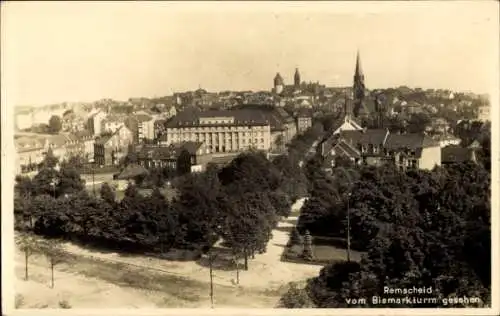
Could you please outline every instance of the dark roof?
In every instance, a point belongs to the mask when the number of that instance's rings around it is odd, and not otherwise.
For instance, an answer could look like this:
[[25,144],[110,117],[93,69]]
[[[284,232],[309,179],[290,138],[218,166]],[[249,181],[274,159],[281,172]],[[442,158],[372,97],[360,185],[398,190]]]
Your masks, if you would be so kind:
[[143,175],[147,175],[149,173],[148,170],[141,166],[137,164],[129,164],[117,177],[117,179],[121,180],[125,180],[134,178],[137,176]]
[[351,158],[360,158],[361,154],[358,150],[348,143],[341,140],[334,147],[335,151],[339,153],[340,154],[347,156]]
[[193,142],[190,141],[186,142],[180,143],[180,148],[187,150],[190,154],[195,155],[198,150],[203,144],[202,142]]
[[409,134],[389,134],[386,142],[385,147],[389,149],[395,149],[408,148],[413,149],[422,148],[426,147],[439,146],[439,142],[438,142],[427,136],[423,134],[417,133],[413,133]]
[[221,124],[199,124],[199,118],[220,117],[234,117],[236,122],[232,125],[265,125],[269,124],[269,119],[260,111],[246,109],[230,110],[210,110],[204,111],[189,109],[178,114],[166,123],[166,127],[178,127],[201,126],[216,126]]
[[470,148],[456,147],[452,146],[448,146],[441,149],[441,159],[443,163],[459,163],[473,160],[474,150]]
[[167,145],[149,145],[143,146],[137,149],[137,155],[139,159],[149,159],[160,160],[177,159],[180,154],[182,150],[186,150],[192,155],[196,155],[197,150],[204,144],[200,142],[183,142]]
[[340,138],[344,139],[348,143],[357,145],[358,144],[363,144],[384,145],[387,137],[388,131],[384,129],[369,129],[360,131],[354,130],[348,130],[340,132]]

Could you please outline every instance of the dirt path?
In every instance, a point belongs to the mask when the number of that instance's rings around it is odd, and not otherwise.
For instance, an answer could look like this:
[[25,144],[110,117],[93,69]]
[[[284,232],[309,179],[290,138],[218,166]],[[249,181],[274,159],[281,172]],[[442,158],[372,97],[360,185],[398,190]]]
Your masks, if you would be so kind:
[[[101,305],[111,308],[124,307],[210,307],[209,286],[209,268],[194,262],[169,261],[141,256],[126,256],[115,253],[104,253],[86,249],[69,243],[63,245],[70,255],[66,263],[57,266],[55,289],[49,289],[50,273],[46,259],[39,255],[30,258],[30,266],[33,276],[29,281],[23,281],[24,262],[22,255],[18,253],[16,259],[17,264],[16,273],[19,281],[16,285],[16,292],[24,296],[26,307],[40,307],[47,303],[49,307],[57,307],[60,300],[67,300],[74,308],[93,307]],[[298,281],[317,276],[321,267],[310,265],[281,262],[281,255],[288,240],[289,232],[294,225],[297,217],[290,217],[280,222],[268,244],[267,252],[256,256],[249,263],[249,271],[240,271],[240,285],[235,285],[236,271],[214,270],[215,307],[249,307],[270,308],[275,307],[287,284],[292,281]],[[298,201],[292,208],[293,213],[298,213],[303,201]]]

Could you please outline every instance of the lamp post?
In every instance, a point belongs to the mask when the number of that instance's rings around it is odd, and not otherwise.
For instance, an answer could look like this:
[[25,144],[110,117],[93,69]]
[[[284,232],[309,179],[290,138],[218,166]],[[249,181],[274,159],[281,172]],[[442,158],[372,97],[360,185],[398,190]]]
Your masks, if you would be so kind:
[[95,183],[95,175],[94,162],[94,158],[90,158],[89,162],[91,163],[92,179],[93,191],[94,197],[96,196]]

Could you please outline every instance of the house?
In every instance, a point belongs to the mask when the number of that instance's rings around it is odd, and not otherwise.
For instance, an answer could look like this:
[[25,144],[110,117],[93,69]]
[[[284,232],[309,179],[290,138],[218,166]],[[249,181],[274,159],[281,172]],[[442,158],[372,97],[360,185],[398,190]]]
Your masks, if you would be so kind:
[[74,111],[70,109],[64,112],[61,118],[62,126],[62,131],[69,132],[75,131],[81,129],[83,129],[83,125],[79,118]]
[[476,150],[472,148],[466,148],[453,146],[449,146],[441,149],[441,162],[443,165],[450,164],[459,163],[470,162],[477,163]]
[[432,120],[428,126],[426,126],[426,130],[427,132],[431,132],[435,134],[444,134],[448,132],[450,128],[450,124],[443,118],[436,118]]
[[365,164],[375,166],[379,166],[388,163],[394,164],[399,168],[405,170],[409,168],[416,168],[429,170],[441,164],[441,148],[439,143],[426,135],[417,133],[411,134],[391,134],[388,130],[382,129],[365,129],[360,131],[356,130],[343,131],[331,138],[325,143],[329,146],[324,148],[322,154],[328,167],[333,167],[338,159],[346,159],[356,164]]
[[337,135],[343,131],[359,131],[364,130],[360,123],[351,116],[347,114],[342,116],[335,121],[332,126],[329,133],[325,137],[320,143],[318,147],[322,155],[325,156],[326,154],[332,147],[336,143]]
[[128,147],[133,144],[134,139],[133,134],[127,127],[123,126],[111,134],[103,135],[95,141],[94,148],[94,159],[95,163],[101,166],[110,165],[115,165],[119,164],[120,159],[124,157],[128,151]]
[[47,151],[49,147],[48,139],[39,137],[35,137],[25,136],[18,137],[16,136],[14,140],[16,150],[15,169],[15,174],[22,174],[32,172],[38,170],[38,166],[44,159]]
[[103,129],[102,122],[107,116],[107,115],[104,111],[100,110],[98,111],[93,113],[88,116],[87,121],[87,128],[94,136],[99,135],[104,131]]
[[304,132],[312,126],[312,112],[308,110],[303,108],[298,111],[298,112],[296,116],[297,118],[297,131],[298,133],[302,133]]
[[200,142],[195,142],[187,141],[189,142],[184,142],[166,145],[158,144],[160,145],[143,145],[136,148],[138,164],[147,169],[154,168],[164,168],[177,169],[177,164],[182,151],[185,150],[190,154],[190,167],[197,166],[203,170],[210,159],[210,153],[205,145]]
[[84,131],[79,131],[74,133],[74,134],[83,144],[83,157],[85,161],[90,162],[94,160],[94,149],[95,139],[91,132],[87,130],[82,130]]
[[113,133],[120,128],[120,127],[125,125],[125,120],[126,120],[128,116],[123,114],[109,114],[102,122],[102,128],[103,132],[108,133]]
[[389,134],[384,147],[384,154],[392,159],[398,168],[402,168],[404,170],[408,168],[415,168],[429,170],[441,165],[441,149],[440,144],[429,137],[421,133],[414,133],[410,134]]

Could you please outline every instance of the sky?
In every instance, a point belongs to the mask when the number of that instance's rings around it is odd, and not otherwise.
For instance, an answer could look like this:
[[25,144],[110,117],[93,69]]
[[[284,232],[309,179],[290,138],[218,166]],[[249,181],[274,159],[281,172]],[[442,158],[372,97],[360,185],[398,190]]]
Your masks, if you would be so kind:
[[345,2],[214,3],[150,2],[15,2],[2,3],[2,83],[10,105],[41,105],[60,102],[91,101],[106,98],[125,100],[131,97],[152,97],[201,88],[211,91],[234,90],[271,90],[275,73],[280,72],[287,84],[292,82],[295,68],[299,67],[303,81],[319,81],[328,86],[346,86],[352,84],[356,53],[359,48],[367,87],[371,89],[406,85],[411,87],[438,88],[485,93],[498,84],[499,34],[498,5],[497,1],[463,2]]

